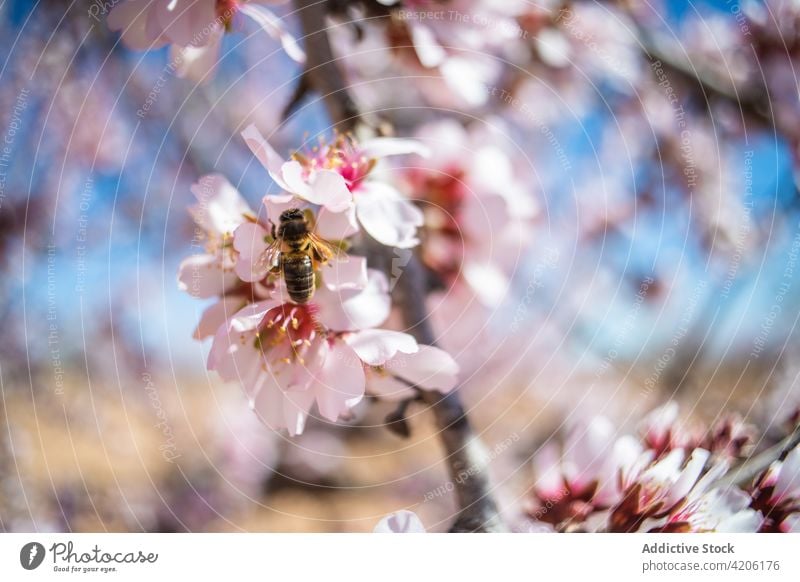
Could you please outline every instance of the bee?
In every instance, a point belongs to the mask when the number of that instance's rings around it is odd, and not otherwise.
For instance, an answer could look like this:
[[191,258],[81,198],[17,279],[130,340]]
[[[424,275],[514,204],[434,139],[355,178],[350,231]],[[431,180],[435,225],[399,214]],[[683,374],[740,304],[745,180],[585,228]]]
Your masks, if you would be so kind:
[[272,273],[281,275],[284,279],[289,296],[295,303],[304,304],[312,299],[315,289],[315,272],[317,267],[326,263],[335,257],[346,260],[342,251],[313,233],[305,214],[300,209],[292,208],[281,213],[278,225],[272,224],[272,242],[261,256]]

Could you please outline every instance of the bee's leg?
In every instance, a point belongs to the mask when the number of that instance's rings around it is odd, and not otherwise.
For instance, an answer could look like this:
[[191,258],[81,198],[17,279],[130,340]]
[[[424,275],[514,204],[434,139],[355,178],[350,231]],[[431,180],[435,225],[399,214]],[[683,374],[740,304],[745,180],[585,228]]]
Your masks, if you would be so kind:
[[271,226],[271,235],[274,241],[277,237],[276,226],[274,222],[270,222]]

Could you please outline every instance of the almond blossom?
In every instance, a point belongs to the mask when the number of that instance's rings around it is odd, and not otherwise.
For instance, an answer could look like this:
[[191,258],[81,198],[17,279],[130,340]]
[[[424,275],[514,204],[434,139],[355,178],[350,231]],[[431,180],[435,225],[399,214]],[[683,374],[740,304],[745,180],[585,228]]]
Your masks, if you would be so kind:
[[247,16],[273,38],[280,41],[287,54],[294,60],[302,64],[305,60],[304,53],[276,15],[262,5],[284,3],[282,0],[124,0],[112,9],[108,17],[108,25],[113,30],[121,32],[123,43],[135,50],[147,50],[169,45],[171,61],[177,66],[177,75],[197,81],[207,80],[217,64],[223,35],[233,30],[241,16]]
[[757,507],[746,492],[735,488],[717,489],[716,484],[731,466],[727,458],[715,459],[709,451],[691,444],[686,448],[666,448],[664,436],[676,433],[677,410],[673,405],[653,412],[645,421],[641,441],[630,435],[622,435],[614,439],[614,426],[605,418],[594,419],[584,427],[576,426],[569,434],[561,457],[551,444],[534,456],[534,466],[538,477],[534,489],[534,498],[527,512],[537,522],[545,522],[560,531],[602,531],[699,532],[704,531],[755,532],[763,525],[763,508]]
[[[444,351],[419,345],[409,334],[374,328],[388,316],[390,305],[387,280],[380,272],[370,271],[367,286],[362,289],[333,292],[321,287],[310,304],[300,305],[271,299],[248,305],[217,331],[209,357],[208,368],[217,371],[224,380],[241,382],[253,408],[265,424],[273,428],[286,428],[291,435],[302,433],[311,407],[315,403],[322,417],[332,422],[344,417],[364,396],[368,380],[368,370],[378,374],[393,369],[391,362],[401,354],[409,358],[412,365],[417,358],[422,359],[430,372],[427,377],[418,371],[415,380],[418,388],[448,391],[455,386],[452,360]],[[449,376],[447,382],[442,381],[442,374]],[[429,350],[435,350],[434,358]]]
[[239,283],[235,270],[237,257],[233,247],[233,233],[240,224],[253,214],[248,204],[232,184],[220,174],[212,174],[201,177],[190,189],[198,202],[189,208],[197,227],[195,242],[197,243],[204,239],[205,247],[203,253],[195,254],[183,260],[179,267],[178,280],[178,288],[197,298],[208,298],[223,295]]
[[340,136],[330,144],[322,143],[307,153],[296,152],[289,161],[281,157],[252,124],[241,133],[245,141],[278,186],[287,193],[309,203],[321,206],[325,212],[341,214],[339,220],[353,226],[358,222],[374,239],[383,244],[400,248],[410,248],[420,243],[415,233],[423,221],[422,212],[395,188],[386,182],[367,179],[380,159],[387,156],[414,153],[425,155],[428,150],[416,141],[396,138],[374,138],[359,144],[353,137]]
[[775,461],[757,481],[752,496],[752,507],[761,511],[764,515],[764,521],[761,531],[771,532],[798,531],[798,519],[800,515],[800,446],[795,446],[783,461]]
[[490,307],[496,307],[505,297],[511,276],[521,261],[523,251],[531,239],[532,223],[538,212],[538,206],[523,170],[514,164],[515,155],[507,150],[508,137],[503,137],[503,124],[465,127],[452,120],[433,122],[419,129],[416,137],[434,152],[430,157],[417,159],[414,166],[404,172],[408,190],[425,200],[424,208],[427,239],[423,257],[427,265],[436,272],[448,288],[458,279],[472,289],[480,302]]

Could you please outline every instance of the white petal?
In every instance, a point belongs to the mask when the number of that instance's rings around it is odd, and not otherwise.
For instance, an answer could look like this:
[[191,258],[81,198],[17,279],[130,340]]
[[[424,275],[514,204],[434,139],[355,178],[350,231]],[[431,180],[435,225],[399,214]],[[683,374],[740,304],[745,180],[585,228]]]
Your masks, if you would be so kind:
[[303,64],[306,60],[306,56],[304,52],[297,43],[294,37],[286,31],[280,19],[273,13],[264,7],[255,5],[251,3],[243,3],[238,6],[238,10],[252,19],[270,36],[275,39],[280,41],[284,49],[288,56],[298,63]]
[[421,521],[415,513],[407,510],[401,510],[385,517],[375,526],[374,533],[425,533],[425,528]]
[[333,212],[326,207],[322,207],[317,216],[315,228],[315,233],[325,239],[333,241],[343,240],[357,233],[359,229],[356,218],[355,207],[351,205],[344,211],[340,212]]
[[222,295],[237,284],[239,279],[234,270],[224,268],[220,257],[209,254],[202,254],[189,256],[180,263],[178,275],[178,288],[197,298],[208,298]]
[[488,307],[498,307],[504,300],[508,291],[509,285],[509,279],[497,266],[489,263],[477,263],[471,262],[464,265],[463,273],[465,280],[473,290],[476,296],[482,303]]
[[376,327],[383,323],[389,315],[391,304],[391,299],[388,292],[388,281],[383,273],[372,269],[368,269],[368,284],[363,290],[345,290],[331,291],[324,285],[316,291],[314,301],[319,307],[318,320],[327,328],[334,331],[351,331]]
[[284,420],[285,425],[290,435],[295,436],[303,432],[308,413],[314,400],[314,394],[309,391],[292,391],[284,393],[284,404],[283,408]]
[[121,31],[123,43],[130,48],[136,50],[149,50],[159,48],[167,43],[166,39],[161,38],[157,30],[155,35],[150,34],[147,28],[147,20],[153,13],[153,6],[147,2],[123,1],[112,8],[108,16],[107,23],[110,29],[116,31]]
[[368,158],[382,158],[392,155],[415,154],[425,157],[430,156],[431,152],[429,148],[417,139],[411,139],[387,137],[379,137],[366,140],[360,144],[361,153]]
[[457,386],[459,366],[447,352],[434,346],[420,345],[417,353],[399,353],[385,364],[386,371],[402,378],[420,388],[428,390],[434,390],[444,393],[450,392]]
[[286,161],[276,152],[253,124],[251,124],[242,131],[241,135],[250,149],[268,172],[273,180],[283,189],[289,191],[290,189],[283,180],[282,168]]
[[316,385],[312,388],[316,396],[317,405],[321,416],[333,422],[355,405],[362,399],[365,391],[365,378],[363,366],[356,353],[344,342],[337,341],[333,344],[327,357],[316,377]]
[[267,426],[275,430],[287,427],[284,417],[284,396],[283,392],[275,380],[266,370],[263,374],[263,382],[259,389],[253,394],[248,394],[250,397],[250,406],[261,421]]
[[486,72],[484,67],[474,59],[450,56],[439,68],[447,84],[454,93],[458,95],[471,106],[479,106],[485,104],[488,98],[488,93],[486,89]]
[[333,212],[342,212],[348,210],[352,205],[353,197],[343,177],[337,172],[330,170],[320,170],[314,173],[311,197],[308,198],[312,203],[321,205]]
[[210,29],[207,39],[207,43],[200,46],[191,46],[181,47],[176,44],[172,45],[170,51],[170,62],[175,64],[176,75],[180,78],[186,78],[197,83],[207,83],[213,78],[213,74],[219,61],[219,55],[224,29],[221,24],[215,23]]
[[358,290],[363,289],[367,286],[368,280],[367,262],[364,257],[350,256],[345,260],[333,260],[321,268],[323,284],[331,291],[354,289]]
[[787,456],[782,463],[780,470],[777,476],[773,494],[773,498],[780,499],[788,496],[795,497],[800,495],[800,446],[796,446]]
[[707,461],[710,456],[710,452],[703,449],[694,449],[686,466],[682,471],[679,478],[670,489],[669,493],[665,501],[665,507],[670,507],[688,495],[690,491],[697,481]]
[[206,309],[205,309],[197,326],[193,334],[194,339],[201,340],[215,335],[221,326],[244,306],[246,300],[243,297],[226,297],[221,300],[216,302]]
[[170,41],[181,46],[205,46],[208,42],[208,38],[205,33],[216,20],[215,3],[208,0],[171,0],[167,2],[163,1],[154,3],[158,24]]
[[261,259],[267,247],[266,237],[268,232],[257,223],[245,222],[238,227],[234,234],[234,248],[239,254],[235,267],[237,275],[243,280],[249,282],[259,281],[264,278],[272,266]]
[[249,205],[234,186],[222,174],[209,174],[203,176],[189,188],[199,202],[189,208],[196,223],[208,232],[220,235],[233,232],[244,220],[244,215],[251,212]]
[[427,68],[433,68],[437,67],[443,63],[447,57],[447,54],[443,47],[438,43],[431,29],[424,25],[418,23],[414,23],[408,27],[415,50],[421,64]]
[[250,331],[256,328],[269,310],[279,305],[278,301],[271,299],[249,304],[234,314],[229,323],[229,330],[237,332]]
[[381,366],[400,352],[407,354],[416,353],[419,347],[414,337],[409,334],[395,331],[378,329],[369,329],[352,334],[346,338],[347,343],[352,347],[362,361],[371,366]]
[[285,211],[294,208],[302,209],[305,206],[297,200],[294,196],[288,194],[286,195],[268,195],[264,196],[262,201],[267,211],[267,219],[277,226],[279,222],[279,216]]
[[377,371],[368,367],[366,371],[367,391],[372,395],[388,401],[397,401],[412,397],[415,395],[414,389],[404,382],[387,373]]
[[356,210],[359,221],[365,230],[377,241],[385,245],[401,248],[411,248],[419,243],[417,236],[417,228],[423,224],[424,217],[420,209],[390,186],[379,182],[371,182],[367,181],[360,185],[356,202]]

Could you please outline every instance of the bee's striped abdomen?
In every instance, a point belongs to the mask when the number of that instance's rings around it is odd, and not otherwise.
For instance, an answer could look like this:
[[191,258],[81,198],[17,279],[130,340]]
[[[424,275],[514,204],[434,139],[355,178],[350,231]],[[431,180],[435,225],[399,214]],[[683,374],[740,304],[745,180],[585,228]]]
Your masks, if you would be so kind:
[[285,282],[290,297],[295,303],[302,304],[308,302],[312,297],[314,293],[314,273],[312,259],[307,253],[301,252],[289,252],[282,254],[282,269]]

